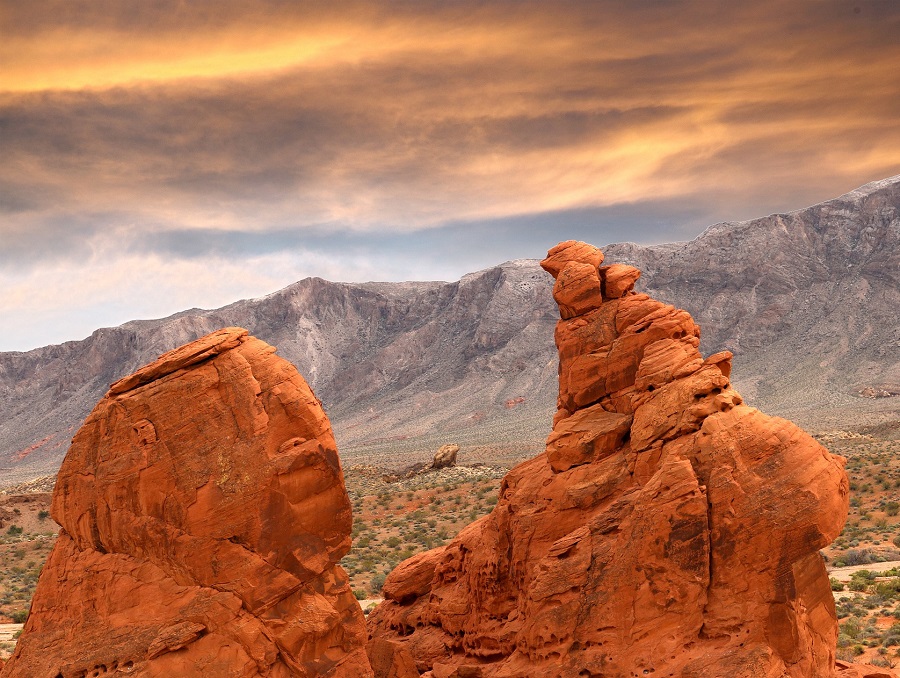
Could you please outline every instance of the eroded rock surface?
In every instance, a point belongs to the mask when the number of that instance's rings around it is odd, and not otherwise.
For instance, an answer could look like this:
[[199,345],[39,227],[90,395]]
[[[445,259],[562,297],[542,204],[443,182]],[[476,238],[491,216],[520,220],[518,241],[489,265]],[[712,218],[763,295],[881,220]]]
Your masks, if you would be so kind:
[[545,453],[515,468],[504,478],[497,507],[447,545],[403,562],[384,584],[385,601],[369,618],[369,635],[402,643],[428,677],[629,677],[754,678],[834,676],[837,623],[828,577],[818,550],[838,536],[847,514],[848,484],[842,462],[791,422],[767,416],[743,403],[729,381],[731,353],[723,352],[704,358],[698,350],[700,330],[688,313],[631,291],[639,272],[626,266],[601,267],[603,254],[585,243],[566,242],[552,249],[543,266],[558,280],[553,290],[562,315],[556,329],[559,364],[559,405]]
[[3,678],[66,678],[123,673],[142,676],[250,677],[327,676],[353,678],[373,675],[366,654],[364,617],[337,562],[350,548],[351,510],[330,424],[312,391],[291,364],[274,354],[275,349],[239,328],[227,328],[185,345],[112,385],[75,437],[61,469],[53,496],[52,515],[63,529],[40,578],[29,618],[15,653],[2,672]]

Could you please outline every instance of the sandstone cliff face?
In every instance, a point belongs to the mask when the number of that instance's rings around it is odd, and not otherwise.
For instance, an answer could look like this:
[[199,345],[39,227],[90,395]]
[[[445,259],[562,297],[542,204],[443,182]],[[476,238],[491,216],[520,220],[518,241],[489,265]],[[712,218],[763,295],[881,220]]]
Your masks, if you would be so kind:
[[545,452],[508,473],[494,512],[469,526],[451,544],[402,562],[384,583],[385,602],[369,617],[370,636],[398,641],[414,656],[418,669],[436,678],[544,676],[548,678],[670,676],[701,678],[834,676],[837,622],[828,579],[818,551],[840,532],[847,512],[848,486],[842,463],[791,422],[769,417],[745,405],[730,383],[730,352],[703,357],[699,351],[699,329],[688,313],[631,291],[639,272],[628,266],[602,266],[602,253],[582,243],[566,242],[552,249],[543,265],[555,278],[554,294],[562,317],[555,328],[559,359],[559,406]]
[[337,562],[350,548],[351,510],[331,428],[317,399],[293,366],[273,353],[275,349],[238,328],[227,328],[179,348],[113,385],[77,434],[60,471],[53,499],[52,516],[63,528],[39,581],[30,616],[13,657],[2,671],[3,678],[78,678],[103,675],[242,677],[328,676],[354,678],[372,675],[366,655],[364,617]]

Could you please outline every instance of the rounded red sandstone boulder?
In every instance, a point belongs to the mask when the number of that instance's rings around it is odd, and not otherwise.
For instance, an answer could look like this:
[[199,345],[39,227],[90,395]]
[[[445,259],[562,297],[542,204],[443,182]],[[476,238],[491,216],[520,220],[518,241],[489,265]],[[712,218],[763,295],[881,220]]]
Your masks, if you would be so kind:
[[53,497],[52,515],[63,529],[38,582],[30,615],[13,656],[2,671],[3,678],[53,678],[113,674],[170,677],[363,677],[373,675],[366,654],[364,617],[338,561],[350,548],[351,511],[331,427],[317,399],[292,364],[274,354],[275,349],[239,328],[226,328],[171,352],[111,386],[76,435],[61,468]]

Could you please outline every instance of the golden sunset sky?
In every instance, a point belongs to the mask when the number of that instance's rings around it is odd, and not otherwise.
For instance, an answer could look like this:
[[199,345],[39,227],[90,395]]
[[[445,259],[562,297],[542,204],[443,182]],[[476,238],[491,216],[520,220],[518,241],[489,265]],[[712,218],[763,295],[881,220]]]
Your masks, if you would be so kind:
[[805,207],[900,171],[900,3],[827,1],[717,2],[480,2],[315,3],[220,0],[201,2],[103,0],[54,2],[0,0],[0,316],[4,330],[0,350],[20,350],[85,336],[98,327],[261,295],[312,274],[335,280],[455,279],[467,272],[517,257],[541,257],[556,241],[572,237],[603,244],[624,240],[651,243],[690,239],[710,224]]

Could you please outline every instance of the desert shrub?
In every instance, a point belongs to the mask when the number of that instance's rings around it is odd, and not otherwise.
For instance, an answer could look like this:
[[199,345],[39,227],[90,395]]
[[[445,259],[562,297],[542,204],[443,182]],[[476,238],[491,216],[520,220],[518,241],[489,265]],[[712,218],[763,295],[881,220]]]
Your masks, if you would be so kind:
[[378,573],[372,577],[370,584],[370,591],[374,594],[380,593],[386,579],[386,575],[382,573]]
[[50,512],[46,510],[42,510],[38,512],[37,516],[38,520],[43,522],[45,520],[50,516]]
[[839,625],[840,634],[848,638],[853,640],[857,639],[861,630],[860,621],[858,617],[854,616],[850,617],[844,622]]
[[18,624],[23,623],[27,620],[28,615],[28,611],[24,610],[18,610],[12,612],[10,616],[13,620],[13,622]]
[[875,594],[866,597],[862,604],[865,609],[869,610],[873,610],[884,605],[885,601],[883,597]]
[[23,534],[23,528],[16,525],[10,525],[6,532],[7,536],[17,536]]
[[895,599],[900,597],[900,578],[895,577],[885,581],[876,583],[875,588],[875,593],[887,599]]
[[359,589],[354,589],[353,592],[354,595],[357,600],[362,600],[366,599],[367,595],[368,594],[364,591]]
[[862,592],[866,591],[868,587],[868,583],[864,580],[858,579],[851,579],[849,586],[849,590],[857,592]]
[[[843,554],[842,559],[847,565],[862,565],[871,563],[872,561],[871,555],[868,549],[852,549]],[[851,547],[855,543],[851,542]]]
[[845,587],[844,583],[833,577],[830,580],[830,582],[832,591],[843,591]]
[[852,662],[855,658],[853,651],[851,646],[841,646],[839,645],[837,649],[836,656],[839,660]]

